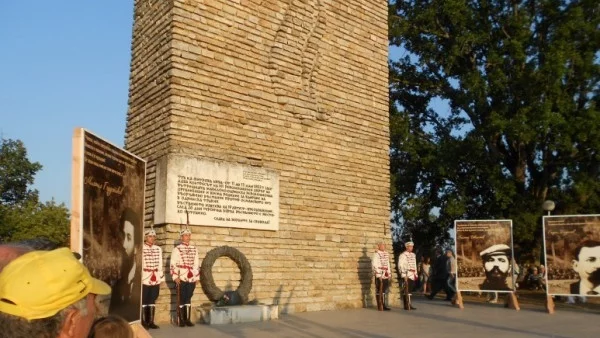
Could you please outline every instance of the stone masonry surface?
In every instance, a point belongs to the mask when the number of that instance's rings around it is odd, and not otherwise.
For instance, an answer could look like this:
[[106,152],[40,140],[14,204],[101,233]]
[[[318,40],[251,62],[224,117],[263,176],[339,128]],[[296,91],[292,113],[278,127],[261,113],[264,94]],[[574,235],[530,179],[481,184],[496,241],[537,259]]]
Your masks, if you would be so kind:
[[[282,313],[353,308],[372,305],[374,288],[370,273],[370,257],[378,240],[389,243],[389,169],[387,2],[381,0],[135,0],[129,103],[125,148],[148,161],[146,193],[146,226],[152,222],[156,160],[171,153],[261,167],[278,171],[280,176],[280,226],[277,232],[228,228],[193,226],[192,242],[197,246],[202,257],[212,248],[223,245],[234,246],[244,253],[252,265],[254,280],[250,298],[266,304],[282,303]],[[236,289],[240,276],[237,266],[229,258],[219,258],[213,269],[217,285],[223,289]],[[179,224],[156,225],[159,243],[163,248],[166,268],[172,250],[178,241]],[[167,287],[163,286],[157,305],[158,322],[168,322],[174,309],[175,300],[172,281],[167,277]],[[198,305],[208,301],[198,284],[192,303]]]

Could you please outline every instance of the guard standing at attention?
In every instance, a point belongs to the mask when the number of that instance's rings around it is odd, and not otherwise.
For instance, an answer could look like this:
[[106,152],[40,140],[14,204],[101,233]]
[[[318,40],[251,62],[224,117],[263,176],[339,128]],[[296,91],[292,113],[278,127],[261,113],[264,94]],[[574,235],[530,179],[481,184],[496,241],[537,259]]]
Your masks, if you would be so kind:
[[160,328],[154,323],[155,313],[155,303],[160,291],[160,284],[165,281],[163,266],[162,248],[154,244],[156,239],[156,234],[155,230],[151,228],[144,232],[145,239],[142,254],[142,324],[145,328],[156,329]]
[[187,228],[180,231],[181,243],[173,249],[170,268],[172,277],[178,289],[178,319],[180,327],[187,326],[194,326],[190,319],[191,317],[191,301],[196,285],[199,280],[200,270],[200,262],[198,252],[195,246],[190,244],[191,236],[191,230]]

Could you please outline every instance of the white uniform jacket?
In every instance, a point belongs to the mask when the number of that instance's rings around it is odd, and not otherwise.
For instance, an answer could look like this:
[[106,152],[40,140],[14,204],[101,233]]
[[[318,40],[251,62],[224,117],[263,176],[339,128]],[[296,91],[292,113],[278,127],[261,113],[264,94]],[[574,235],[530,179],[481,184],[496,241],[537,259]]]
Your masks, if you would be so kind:
[[177,278],[184,282],[195,282],[199,280],[200,266],[198,251],[194,246],[182,243],[173,249],[170,266],[170,270],[173,280]]
[[399,255],[399,267],[400,273],[402,278],[407,278],[411,280],[417,280],[417,268],[416,257],[414,253],[406,251]]
[[389,279],[391,278],[391,267],[390,263],[389,254],[385,251],[377,250],[373,255],[371,260],[372,266],[372,272],[376,278]]
[[142,263],[142,284],[151,286],[154,285],[158,285],[165,280],[163,265],[162,250],[159,246],[155,245],[150,246],[144,242],[143,248]]

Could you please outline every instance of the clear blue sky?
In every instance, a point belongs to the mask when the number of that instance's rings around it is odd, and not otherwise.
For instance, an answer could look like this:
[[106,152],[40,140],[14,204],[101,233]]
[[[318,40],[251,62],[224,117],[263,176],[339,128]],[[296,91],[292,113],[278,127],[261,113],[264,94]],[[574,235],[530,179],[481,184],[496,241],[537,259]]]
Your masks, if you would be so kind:
[[[74,128],[83,127],[119,146],[123,146],[126,120],[131,41],[133,18],[133,0],[62,0],[0,1],[0,134],[3,138],[20,139],[26,144],[29,160],[41,163],[43,168],[36,177],[34,188],[39,189],[41,201],[53,199],[70,207],[72,135]],[[393,56],[401,53],[396,49],[391,51]]]
[[3,138],[20,139],[26,144],[30,161],[40,162],[44,168],[37,175],[34,187],[39,190],[42,201],[54,199],[70,206],[71,172],[71,137],[75,127],[83,127],[119,146],[123,145],[127,107],[130,54],[133,14],[133,0],[61,0],[57,1],[41,0],[0,1],[0,133]]

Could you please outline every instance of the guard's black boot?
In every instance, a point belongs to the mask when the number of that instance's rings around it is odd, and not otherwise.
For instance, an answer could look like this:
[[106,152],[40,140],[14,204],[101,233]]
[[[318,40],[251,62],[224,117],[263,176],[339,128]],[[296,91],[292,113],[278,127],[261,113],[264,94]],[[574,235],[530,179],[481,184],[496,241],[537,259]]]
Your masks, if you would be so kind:
[[147,308],[151,309],[147,312],[149,312],[149,316],[147,320],[147,326],[151,329],[159,329],[159,325],[158,327],[154,322],[155,314],[155,306],[148,306],[145,308]]
[[142,317],[141,322],[142,326],[146,329],[148,329],[148,323],[149,317],[148,310],[148,306],[143,306],[142,309]]
[[178,317],[179,322],[178,323],[179,327],[185,327],[186,325],[185,321],[187,317],[186,313],[187,309],[187,307],[185,306],[183,306],[179,308],[179,319]]
[[187,308],[186,312],[186,316],[185,325],[188,326],[195,326],[195,324],[191,322],[190,317],[191,319],[191,305],[187,305],[183,308]]
[[410,303],[408,297],[410,296],[406,295],[404,295],[402,296],[403,306],[404,310],[410,310]]

